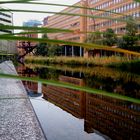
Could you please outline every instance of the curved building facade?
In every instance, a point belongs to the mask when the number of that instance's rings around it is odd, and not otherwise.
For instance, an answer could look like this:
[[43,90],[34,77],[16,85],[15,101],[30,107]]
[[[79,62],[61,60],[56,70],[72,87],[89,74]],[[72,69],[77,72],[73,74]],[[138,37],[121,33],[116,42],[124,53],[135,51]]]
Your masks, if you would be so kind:
[[[0,25],[13,25],[13,13],[11,12],[0,12]],[[0,29],[0,34],[13,33],[13,30],[5,29]]]
[[[16,45],[15,41],[5,40],[0,40],[0,53],[11,54],[15,54],[17,52],[16,49]],[[13,13],[11,12],[0,12],[0,25],[13,25]],[[12,34],[13,32],[13,30],[0,28],[0,35],[5,34]]]

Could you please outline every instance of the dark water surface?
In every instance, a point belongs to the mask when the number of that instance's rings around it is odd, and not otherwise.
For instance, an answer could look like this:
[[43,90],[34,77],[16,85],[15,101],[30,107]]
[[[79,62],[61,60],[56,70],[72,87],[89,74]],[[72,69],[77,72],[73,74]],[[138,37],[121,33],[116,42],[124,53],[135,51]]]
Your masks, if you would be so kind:
[[[85,92],[47,85],[27,81],[23,81],[23,83],[30,94],[31,100],[37,115],[48,140],[110,140],[108,139],[117,140],[136,140],[140,139],[140,104],[133,103],[128,101],[119,100],[114,98],[108,97],[102,95],[90,94]],[[55,80],[63,82],[71,83],[76,85],[90,87],[90,88],[99,89],[116,94],[124,95],[133,98],[140,99],[140,75],[135,74],[130,72],[124,72],[113,69],[107,68],[98,67],[88,68],[81,67],[75,68],[60,66],[49,66],[40,68],[36,66],[30,66],[26,67],[20,66],[17,68],[19,75],[31,77],[39,77],[45,79]]]

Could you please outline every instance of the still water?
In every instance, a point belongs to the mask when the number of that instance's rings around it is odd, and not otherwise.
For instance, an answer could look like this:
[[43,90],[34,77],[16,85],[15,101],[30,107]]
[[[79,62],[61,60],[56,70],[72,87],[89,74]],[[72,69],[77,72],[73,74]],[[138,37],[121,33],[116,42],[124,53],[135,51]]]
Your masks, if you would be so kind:
[[[102,95],[90,94],[85,92],[59,87],[52,86],[39,83],[35,83],[27,81],[23,81],[25,88],[29,91],[29,95],[34,108],[46,136],[48,140],[111,140],[136,140],[140,139],[140,104],[133,103],[128,101],[119,100],[114,98],[108,97]],[[84,86],[96,89],[99,89],[116,94],[124,95],[128,97],[140,99],[140,75],[129,72],[123,72],[118,70],[107,68],[97,67],[89,68],[77,67],[79,68],[62,66],[56,65],[58,66],[49,66],[41,68],[37,66],[30,66],[26,67],[20,66],[17,69],[19,75],[31,77],[39,77],[45,79],[53,80],[70,83],[80,86]]]

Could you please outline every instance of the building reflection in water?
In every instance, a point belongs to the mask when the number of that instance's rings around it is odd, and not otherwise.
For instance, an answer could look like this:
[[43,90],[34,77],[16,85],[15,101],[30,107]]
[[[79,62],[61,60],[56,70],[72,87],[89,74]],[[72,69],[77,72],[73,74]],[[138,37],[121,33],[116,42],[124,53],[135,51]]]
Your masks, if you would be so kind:
[[[120,100],[107,97],[100,95],[95,95],[75,90],[47,85],[43,85],[43,97],[50,102],[58,106],[64,110],[70,113],[74,116],[78,118],[84,119],[84,130],[88,133],[93,133],[97,130],[103,134],[108,136],[112,139],[115,140],[125,140],[132,139],[136,140],[140,138],[140,105]],[[75,78],[66,76],[60,76],[59,79],[61,81],[71,83],[82,86],[84,83],[82,79]]]
[[[24,86],[34,92],[37,92],[42,90],[43,96],[43,98],[56,105],[57,106],[70,113],[74,116],[80,119],[84,119],[84,131],[88,133],[93,133],[96,131],[98,131],[114,140],[138,140],[140,137],[140,104],[137,104],[121,100],[111,98],[100,95],[92,94],[90,94],[83,92],[66,88],[58,87],[47,85],[43,85],[36,83],[27,81],[23,81]],[[63,75],[59,75],[58,79],[62,82],[66,82],[81,86],[85,85],[85,81],[81,78],[81,73],[78,79],[71,76],[66,76],[65,74]],[[34,77],[38,74],[31,69],[30,69],[23,67],[18,67],[17,71],[18,71],[19,75],[31,77]],[[140,96],[137,92],[137,96],[140,97]],[[38,87],[39,84],[39,89]]]
[[[37,94],[39,90],[39,93],[41,92],[40,85],[41,87],[40,83],[33,82],[29,81],[22,81],[22,82],[25,87],[27,91],[31,93],[31,92],[35,94]],[[21,65],[19,66],[18,66],[16,70],[17,70],[18,74],[18,75],[28,77],[36,77],[37,76],[37,72],[34,72],[33,70],[22,65]]]
[[[65,110],[73,115],[78,118],[84,118],[85,114],[84,113],[85,107],[84,109],[85,105],[85,93],[81,92],[82,91],[73,90],[66,88],[58,87],[47,85],[43,85],[43,89],[42,89],[44,97],[43,95],[43,97],[49,101],[52,102],[58,106]],[[76,78],[73,78],[64,76],[60,76],[60,80],[63,81],[68,81],[70,83],[75,83],[77,85],[81,85],[81,86],[83,85],[83,81]]]

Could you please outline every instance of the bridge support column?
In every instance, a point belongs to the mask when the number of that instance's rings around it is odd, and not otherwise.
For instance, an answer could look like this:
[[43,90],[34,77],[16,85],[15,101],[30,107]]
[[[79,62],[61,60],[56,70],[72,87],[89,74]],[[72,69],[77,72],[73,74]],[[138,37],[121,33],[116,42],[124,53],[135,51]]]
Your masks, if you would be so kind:
[[74,46],[72,46],[72,58],[74,55]]
[[82,57],[82,47],[80,47],[80,57]]
[[38,93],[42,93],[42,83],[38,82]]
[[65,56],[67,56],[67,46],[65,46]]

